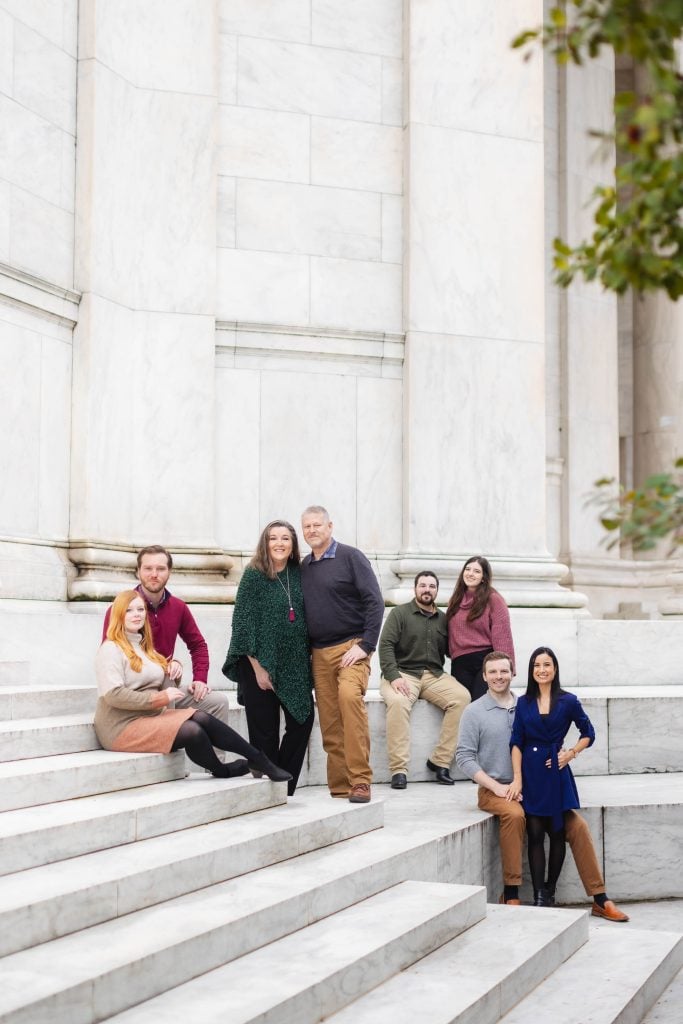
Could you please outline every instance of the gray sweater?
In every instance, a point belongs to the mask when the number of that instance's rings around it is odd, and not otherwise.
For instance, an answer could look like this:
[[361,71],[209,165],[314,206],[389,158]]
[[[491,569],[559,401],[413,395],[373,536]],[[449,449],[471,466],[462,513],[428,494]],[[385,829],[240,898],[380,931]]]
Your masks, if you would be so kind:
[[516,703],[509,710],[502,707],[487,693],[464,709],[460,723],[456,759],[457,767],[472,780],[480,769],[500,783],[510,783],[513,776],[510,749],[510,738]]

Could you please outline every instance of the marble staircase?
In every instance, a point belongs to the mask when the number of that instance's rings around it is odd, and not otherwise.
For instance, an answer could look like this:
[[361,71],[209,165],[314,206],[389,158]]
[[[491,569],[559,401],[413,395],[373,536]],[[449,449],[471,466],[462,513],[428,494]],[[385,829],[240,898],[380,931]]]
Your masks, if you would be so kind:
[[[376,785],[372,804],[356,805],[330,799],[324,787],[303,787],[288,802],[284,785],[248,778],[224,781],[186,772],[184,755],[120,755],[96,749],[91,738],[92,688],[20,686],[16,680],[0,689],[0,1021],[14,1024],[179,1021],[264,1022],[353,1021],[483,1024],[526,1020],[553,998],[554,1017],[567,1024],[637,1024],[683,964],[683,936],[616,927],[594,936],[585,910],[499,907],[495,903],[500,887],[495,825],[474,806],[474,788],[464,782],[452,788],[411,784],[404,794]],[[615,897],[623,885],[637,898],[648,885],[636,862],[623,878],[610,850],[636,815],[668,834],[667,856],[675,862],[680,835],[681,775],[586,777],[587,813],[602,856],[614,871]],[[606,1003],[597,997],[608,967],[616,979]],[[593,989],[600,1015],[581,1015]],[[320,769],[314,742],[307,768],[309,776]],[[568,871],[566,898],[575,882]]]

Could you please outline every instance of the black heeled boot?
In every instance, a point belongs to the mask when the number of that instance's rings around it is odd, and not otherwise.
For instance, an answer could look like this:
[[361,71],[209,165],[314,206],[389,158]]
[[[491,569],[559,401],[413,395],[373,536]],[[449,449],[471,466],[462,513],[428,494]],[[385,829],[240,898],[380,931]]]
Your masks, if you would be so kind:
[[292,775],[288,772],[274,764],[270,760],[263,752],[259,752],[258,757],[253,759],[248,762],[249,769],[255,778],[260,778],[264,775],[272,781],[281,781],[288,782],[292,780]]
[[244,759],[240,759],[221,765],[220,769],[212,772],[213,776],[217,778],[233,778],[245,775],[249,770],[248,762]]
[[537,907],[544,907],[548,906],[547,899],[547,895],[545,889],[538,890],[534,890],[534,896],[533,905]]
[[545,893],[545,899],[546,901],[544,905],[548,907],[555,907],[555,886],[546,886]]

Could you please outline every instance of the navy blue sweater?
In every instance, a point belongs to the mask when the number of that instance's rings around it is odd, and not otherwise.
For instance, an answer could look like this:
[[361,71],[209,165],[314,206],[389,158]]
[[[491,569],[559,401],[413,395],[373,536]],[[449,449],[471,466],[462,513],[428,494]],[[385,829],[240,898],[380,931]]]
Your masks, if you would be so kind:
[[353,638],[360,638],[360,646],[370,655],[376,648],[384,614],[384,601],[376,578],[369,561],[364,554],[352,546],[337,543],[335,557],[313,561],[310,554],[304,558],[301,567],[301,579],[305,605],[306,619],[311,645],[315,648],[331,647]]

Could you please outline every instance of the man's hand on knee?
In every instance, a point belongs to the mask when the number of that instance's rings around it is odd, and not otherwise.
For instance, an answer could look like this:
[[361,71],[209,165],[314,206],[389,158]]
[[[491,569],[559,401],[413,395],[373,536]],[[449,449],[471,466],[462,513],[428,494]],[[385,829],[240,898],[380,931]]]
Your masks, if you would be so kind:
[[390,684],[393,690],[398,694],[400,694],[408,698],[410,697],[410,688],[406,680],[401,675],[397,679],[393,680]]
[[194,680],[188,688],[188,691],[192,696],[195,701],[200,701],[210,692],[210,688],[205,682],[198,680]]

